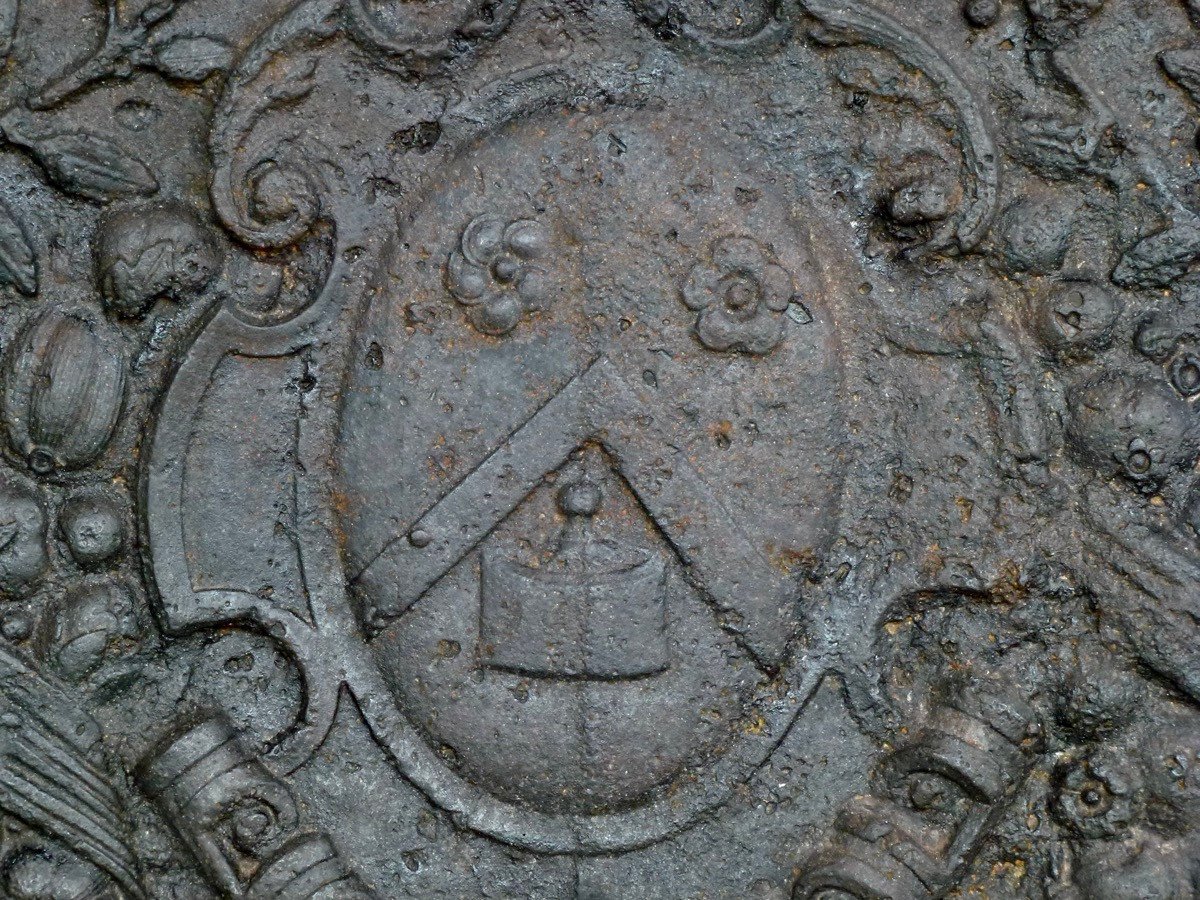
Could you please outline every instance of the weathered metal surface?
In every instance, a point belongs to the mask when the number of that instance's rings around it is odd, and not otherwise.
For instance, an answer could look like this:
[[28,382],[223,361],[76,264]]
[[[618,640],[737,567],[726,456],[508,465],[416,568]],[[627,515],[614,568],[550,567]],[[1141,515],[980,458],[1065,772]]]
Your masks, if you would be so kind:
[[1200,897],[1200,202],[1196,169],[1200,4],[1170,0],[0,0],[0,811],[0,894],[20,900],[470,898],[573,900],[927,900],[952,896],[1113,900]]

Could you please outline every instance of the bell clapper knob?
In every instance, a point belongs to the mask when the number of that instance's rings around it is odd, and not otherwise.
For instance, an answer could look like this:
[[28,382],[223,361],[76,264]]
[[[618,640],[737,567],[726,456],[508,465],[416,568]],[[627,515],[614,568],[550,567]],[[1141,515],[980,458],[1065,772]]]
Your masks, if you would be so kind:
[[601,505],[602,495],[600,488],[590,480],[586,478],[562,487],[558,496],[558,507],[568,519],[560,537],[558,551],[561,558],[569,558],[586,557],[591,541],[591,521]]
[[599,487],[589,479],[583,479],[562,488],[559,494],[558,503],[560,510],[566,515],[573,518],[592,518],[597,512],[603,498]]

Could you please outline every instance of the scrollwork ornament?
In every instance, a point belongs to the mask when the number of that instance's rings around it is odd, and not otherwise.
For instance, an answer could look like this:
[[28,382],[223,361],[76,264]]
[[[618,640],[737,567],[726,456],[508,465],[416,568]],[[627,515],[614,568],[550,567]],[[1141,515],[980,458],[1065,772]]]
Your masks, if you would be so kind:
[[236,149],[216,155],[213,182],[213,205],[223,224],[245,244],[258,249],[273,249],[291,246],[306,235],[321,215],[321,189],[312,172],[312,164],[308,156],[295,145],[288,142],[271,141],[266,144],[235,139]]
[[913,251],[916,255],[952,249],[962,254],[975,249],[987,235],[997,212],[1001,179],[1000,158],[987,121],[985,109],[947,59],[922,37],[906,28],[893,18],[864,2],[845,3],[838,0],[800,0],[799,8],[818,23],[810,33],[817,43],[829,46],[868,45],[892,53],[902,62],[923,73],[951,103],[958,121],[959,147],[963,158],[966,198],[959,213],[941,222],[926,242]]
[[722,6],[682,0],[630,0],[634,11],[662,39],[669,41],[681,40],[695,46],[718,52],[745,52],[769,47],[785,40],[791,32],[782,4],[776,0],[743,0]]
[[506,30],[520,8],[521,0],[469,0],[447,4],[423,4],[392,0],[348,0],[345,13],[349,32],[362,46],[377,52],[391,65],[410,70],[451,59],[479,42],[494,40]]
[[323,213],[322,197],[328,190],[317,174],[317,147],[306,148],[300,134],[258,133],[266,118],[301,102],[315,89],[320,59],[313,51],[337,36],[341,27],[336,4],[311,0],[301,3],[256,42],[230,77],[215,114],[210,140],[213,162],[211,193],[214,209],[224,225],[242,242],[256,249],[275,249],[293,245],[307,234]]
[[298,804],[287,786],[271,776],[253,754],[242,746],[228,724],[216,718],[188,724],[167,738],[142,761],[139,777],[143,789],[159,804],[172,823],[186,837],[215,884],[231,896],[252,898],[327,896],[325,892],[359,900],[371,900],[372,895],[344,867],[328,838],[302,826]]

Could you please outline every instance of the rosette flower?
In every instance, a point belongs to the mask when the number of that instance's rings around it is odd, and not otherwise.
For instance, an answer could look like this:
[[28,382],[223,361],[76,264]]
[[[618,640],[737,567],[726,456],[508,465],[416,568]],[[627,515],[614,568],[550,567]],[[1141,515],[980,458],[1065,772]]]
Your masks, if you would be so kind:
[[1125,832],[1141,812],[1142,780],[1135,766],[1124,757],[1110,751],[1097,751],[1084,758],[1066,761],[1056,770],[1053,810],[1058,819],[1081,836],[1087,838],[1111,838]]
[[449,255],[446,272],[447,288],[454,299],[466,308],[472,325],[483,334],[501,336],[513,330],[527,310],[543,306],[549,294],[546,271],[536,264],[549,252],[549,233],[543,225],[533,220],[519,220],[507,223],[497,217],[485,215],[474,219],[464,230],[459,247]]
[[693,268],[682,288],[682,300],[691,309],[699,313],[695,326],[696,337],[708,348],[720,352],[738,352],[763,356],[775,349],[783,338],[785,325],[784,314],[793,300],[794,286],[792,276],[772,259],[768,249],[750,237],[728,236],[714,242],[710,262],[702,262]]

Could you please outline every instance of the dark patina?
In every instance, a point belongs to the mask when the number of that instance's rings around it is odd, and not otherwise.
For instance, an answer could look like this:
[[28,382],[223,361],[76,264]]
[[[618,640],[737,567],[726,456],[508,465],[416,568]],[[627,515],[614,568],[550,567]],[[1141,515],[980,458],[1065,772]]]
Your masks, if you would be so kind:
[[400,897],[523,900],[926,900],[962,896],[1040,900],[1197,900],[1200,881],[1200,182],[1196,179],[1200,3],[1168,0],[0,0],[0,606],[0,896],[14,900],[387,900]]

